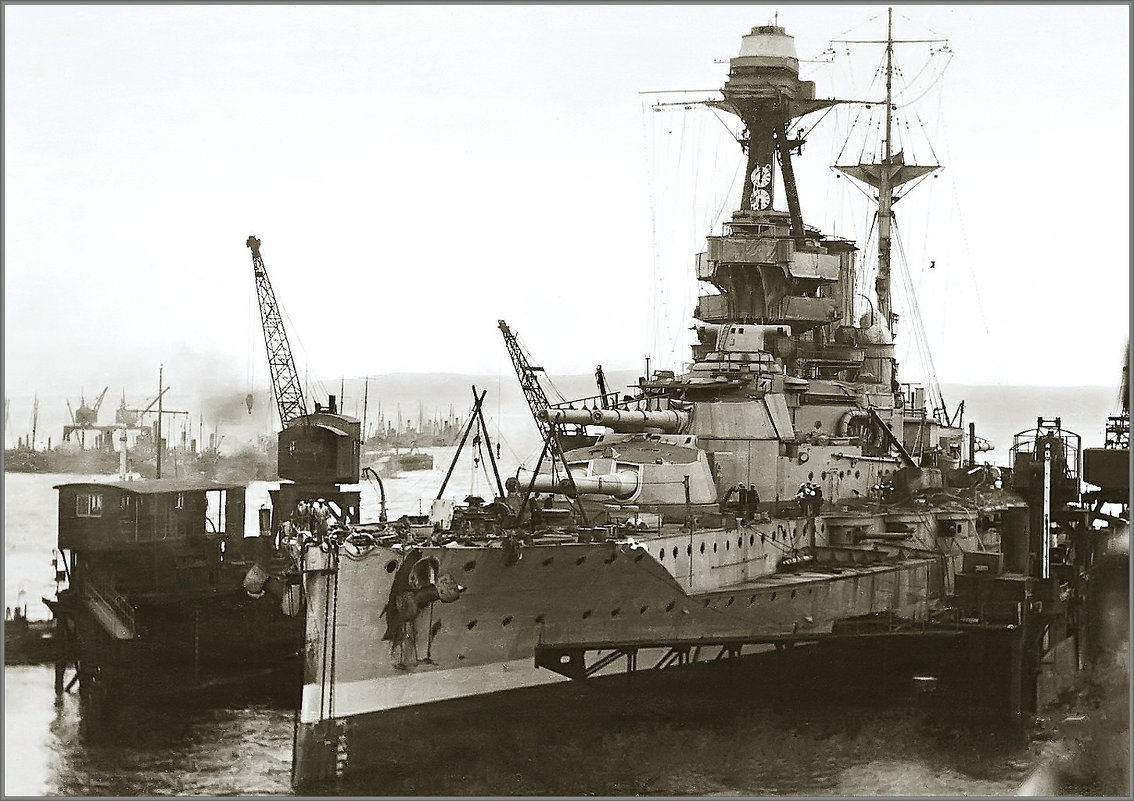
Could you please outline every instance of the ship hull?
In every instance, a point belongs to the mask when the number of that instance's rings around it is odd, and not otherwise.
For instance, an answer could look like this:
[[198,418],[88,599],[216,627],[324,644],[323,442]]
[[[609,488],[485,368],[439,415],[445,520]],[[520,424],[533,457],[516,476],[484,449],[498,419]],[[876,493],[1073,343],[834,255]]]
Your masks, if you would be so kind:
[[297,699],[295,683],[301,668],[302,616],[283,615],[278,601],[266,596],[254,600],[238,589],[206,598],[173,597],[136,604],[131,628],[114,619],[98,602],[76,593],[66,593],[51,606],[58,620],[59,648],[66,662],[76,667],[80,693],[90,721],[108,723],[124,705],[207,700],[211,697],[272,697],[291,704]]
[[[951,582],[954,559],[933,550],[938,522],[924,514],[912,545],[830,545],[823,517],[815,521],[816,545],[808,545],[806,519],[773,519],[735,528],[658,534],[638,541],[570,542],[526,545],[374,546],[366,549],[309,547],[304,554],[304,589],[308,606],[304,680],[294,763],[296,787],[312,787],[334,778],[336,726],[363,716],[369,720],[385,712],[542,685],[619,670],[632,665],[681,664],[828,637],[842,621],[885,617],[924,622]],[[415,609],[405,595],[430,591],[424,580],[460,587],[459,596],[448,601],[435,599]],[[819,557],[788,572],[776,568],[805,551]],[[882,515],[865,515],[855,522],[866,528],[885,526]],[[606,666],[587,665],[588,656],[607,654]],[[976,544],[950,540],[958,555]],[[420,573],[416,590],[406,579]]]

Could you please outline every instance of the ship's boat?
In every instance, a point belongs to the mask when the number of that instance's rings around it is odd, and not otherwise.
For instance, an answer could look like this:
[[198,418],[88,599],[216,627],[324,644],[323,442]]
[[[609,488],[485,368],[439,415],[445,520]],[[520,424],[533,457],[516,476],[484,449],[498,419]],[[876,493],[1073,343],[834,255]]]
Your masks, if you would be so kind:
[[[306,607],[306,664],[293,767],[296,787],[305,788],[334,777],[342,743],[364,731],[363,722],[388,710],[595,674],[613,665],[670,664],[741,655],[746,649],[818,640],[829,635],[925,625],[944,615],[960,574],[1003,570],[1001,544],[1026,540],[1027,510],[992,470],[975,462],[978,439],[955,420],[925,409],[920,395],[897,380],[889,286],[890,204],[894,188],[932,169],[911,165],[887,146],[879,163],[848,166],[843,171],[878,189],[880,248],[876,297],[870,313],[856,317],[856,245],[803,224],[793,164],[804,140],[788,131],[797,117],[838,103],[816,98],[814,84],[799,79],[794,40],[779,26],[760,26],[745,34],[716,107],[741,119],[747,163],[740,207],[697,259],[697,276],[714,290],[698,301],[692,366],[680,374],[661,370],[642,378],[635,392],[600,404],[568,403],[540,410],[549,432],[543,469],[518,472],[503,498],[483,526],[444,506],[430,530],[417,538],[397,529],[364,526],[300,540]],[[788,209],[774,209],[777,171]],[[1019,612],[1021,599],[1005,599],[1005,615]]]

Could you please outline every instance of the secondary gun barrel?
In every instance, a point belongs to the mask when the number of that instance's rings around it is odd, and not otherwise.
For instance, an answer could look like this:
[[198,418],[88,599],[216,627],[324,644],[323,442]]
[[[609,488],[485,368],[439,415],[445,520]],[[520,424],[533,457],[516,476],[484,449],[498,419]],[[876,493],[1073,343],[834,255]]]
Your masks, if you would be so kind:
[[[598,476],[573,476],[575,487],[578,493],[610,496],[623,500],[630,498],[638,489],[638,476],[634,471],[624,471]],[[552,492],[565,494],[570,493],[570,482],[564,478],[553,478],[550,474],[543,473],[536,475],[533,490],[537,492]],[[519,486],[527,488],[532,480],[532,471],[520,468],[516,476]]]
[[659,411],[618,410],[600,409],[586,410],[560,409],[547,409],[540,413],[540,418],[549,422],[607,426],[616,432],[625,433],[648,431],[664,433],[677,433],[685,428],[689,420],[689,412],[673,410]]

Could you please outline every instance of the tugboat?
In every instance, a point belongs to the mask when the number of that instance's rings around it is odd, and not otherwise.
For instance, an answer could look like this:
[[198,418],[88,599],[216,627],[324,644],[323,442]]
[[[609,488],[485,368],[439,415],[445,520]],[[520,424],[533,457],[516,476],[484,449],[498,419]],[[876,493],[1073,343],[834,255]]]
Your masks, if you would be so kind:
[[[869,314],[856,316],[856,245],[803,224],[793,163],[805,139],[789,132],[798,117],[842,102],[815,98],[815,83],[800,80],[793,37],[770,24],[745,34],[716,107],[740,118],[747,165],[739,210],[697,259],[697,277],[716,290],[699,298],[692,366],[682,374],[659,370],[640,379],[637,390],[550,406],[510,328],[499,323],[525,394],[546,440],[539,466],[512,477],[495,530],[471,535],[453,516],[437,515],[433,533],[417,539],[384,527],[356,527],[335,537],[309,537],[301,554],[307,615],[305,676],[293,761],[293,785],[302,792],[340,779],[356,757],[380,748],[383,712],[566,679],[580,680],[622,664],[664,667],[838,637],[900,635],[958,623],[951,600],[962,573],[1000,564],[1000,541],[1026,541],[1027,507],[974,457],[980,441],[941,409],[924,409],[923,393],[897,380],[890,287],[891,208],[896,188],[936,168],[909,164],[890,148],[890,97],[886,103],[886,135],[879,161],[839,168],[879,191],[876,299]],[[788,209],[774,208],[777,171]]]
[[[161,478],[163,449],[156,449],[156,479],[126,480],[125,433],[120,454],[120,481],[107,483],[79,482],[58,485],[61,571],[69,586],[48,604],[56,617],[63,655],[56,668],[56,692],[66,690],[65,669],[71,664],[90,718],[97,721],[113,716],[123,699],[172,699],[224,687],[255,688],[278,676],[278,689],[294,703],[303,644],[304,619],[298,559],[293,532],[300,529],[323,535],[338,522],[358,522],[359,492],[342,490],[342,484],[359,482],[360,422],[337,412],[335,395],[309,413],[274,293],[255,237],[248,237],[275,398],[283,427],[277,439],[277,469],[283,483],[269,492],[271,507],[258,510],[258,532],[245,538],[245,487],[212,481]],[[154,442],[162,442],[160,406]]]
[[109,719],[125,700],[166,700],[198,696],[203,692],[236,685],[266,685],[273,676],[294,680],[301,646],[302,618],[298,590],[291,592],[288,585],[299,580],[289,559],[278,555],[270,533],[245,539],[245,498],[243,486],[171,478],[133,481],[68,483],[57,486],[59,507],[59,547],[67,585],[49,605],[55,617],[63,658],[57,665],[57,691],[61,691],[66,667],[73,664],[87,716],[96,722]]

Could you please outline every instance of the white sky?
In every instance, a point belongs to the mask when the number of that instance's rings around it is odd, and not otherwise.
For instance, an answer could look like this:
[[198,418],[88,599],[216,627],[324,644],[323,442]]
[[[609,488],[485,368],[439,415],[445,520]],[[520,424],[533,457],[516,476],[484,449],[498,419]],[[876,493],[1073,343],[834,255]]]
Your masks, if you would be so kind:
[[[301,364],[327,379],[391,372],[511,372],[495,321],[506,318],[542,365],[555,374],[635,368],[652,352],[657,366],[688,358],[688,350],[658,344],[685,326],[697,290],[691,268],[713,221],[673,190],[691,163],[716,204],[731,182],[740,148],[694,151],[712,135],[687,112],[651,113],[649,90],[719,88],[746,31],[778,14],[804,60],[819,55],[832,38],[884,38],[885,6],[796,6],[317,6],[4,6],[4,360],[6,393],[97,391],[128,363],[150,380],[160,361],[174,374],[193,370],[216,391],[267,374],[245,238],[257,235]],[[906,237],[940,380],[953,383],[1116,384],[1129,315],[1129,8],[1076,5],[895,7],[896,37],[946,36],[955,58],[926,100],[944,115],[935,152],[948,167],[933,186],[899,204],[925,242]],[[806,222],[857,239],[862,213],[844,218],[822,189],[802,197]],[[830,186],[829,145],[811,144],[797,164],[802,188]],[[832,94],[825,65],[803,65],[821,97]],[[948,201],[941,215],[913,204]],[[677,154],[683,165],[662,165],[664,154]]]

